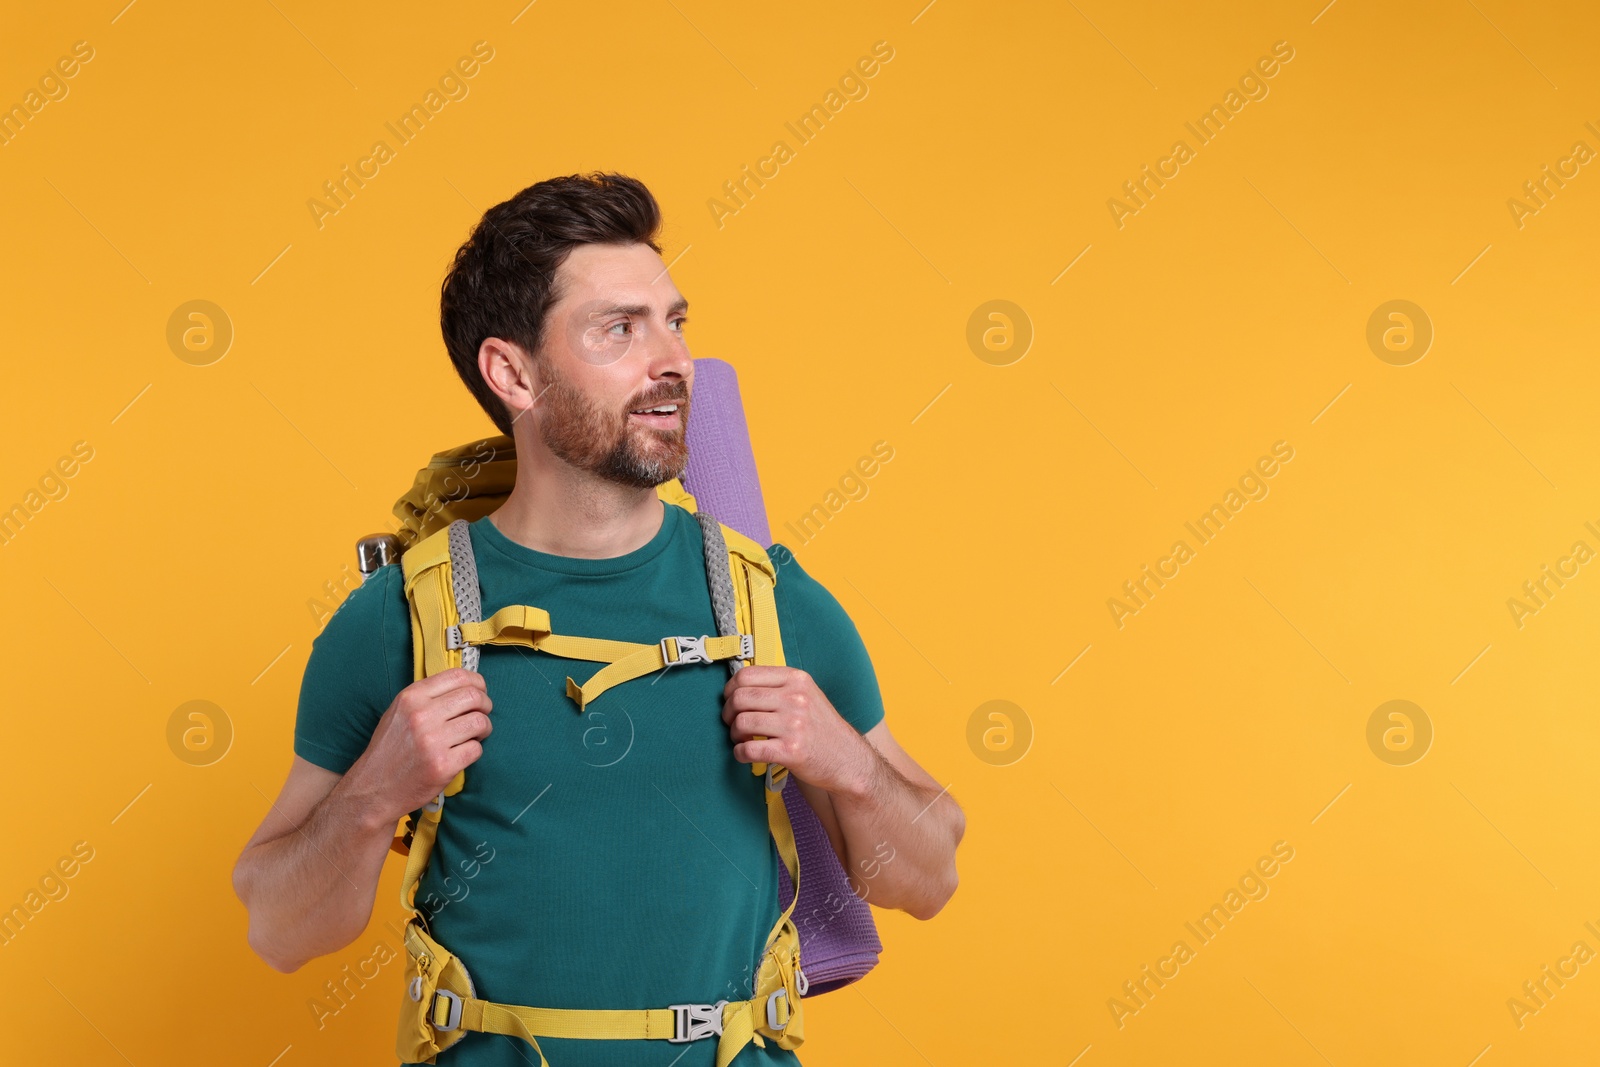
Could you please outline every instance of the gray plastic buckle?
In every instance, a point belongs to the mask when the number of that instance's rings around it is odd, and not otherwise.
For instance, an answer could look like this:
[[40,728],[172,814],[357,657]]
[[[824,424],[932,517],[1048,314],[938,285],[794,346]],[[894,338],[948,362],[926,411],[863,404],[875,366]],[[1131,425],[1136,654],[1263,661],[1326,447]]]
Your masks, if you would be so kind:
[[[689,636],[671,636],[662,638],[659,643],[664,663],[669,666],[685,663],[707,663],[711,661],[704,648],[705,635],[699,637]],[[674,660],[668,647],[668,641],[676,642],[678,657]]]
[[738,658],[745,660],[753,660],[754,656],[753,634],[739,634],[741,646]]
[[437,998],[429,1011],[429,1021],[435,1030],[442,1032],[455,1030],[459,1026],[462,1014],[462,1002],[460,996],[445,990],[435,990],[435,998],[445,997],[449,1005],[447,1013],[447,1018],[444,1024],[433,1022],[434,1012],[437,1004]]
[[428,812],[437,812],[441,810],[444,797],[442,790],[435,798],[424,804],[422,810]]
[[462,635],[461,627],[458,625],[448,627],[445,634],[445,645],[448,650],[459,650],[467,647]]
[[781,1030],[786,1028],[788,1020],[786,1019],[781,1026],[777,1021],[775,1003],[775,999],[780,996],[784,997],[787,1006],[787,991],[783,989],[778,989],[769,994],[766,1003],[766,1017],[768,1028],[775,1030]]
[[723,1026],[723,1009],[728,1001],[722,1000],[712,1004],[686,1004],[670,1005],[668,1009],[674,1012],[674,1033],[668,1040],[674,1043],[683,1043],[721,1035]]

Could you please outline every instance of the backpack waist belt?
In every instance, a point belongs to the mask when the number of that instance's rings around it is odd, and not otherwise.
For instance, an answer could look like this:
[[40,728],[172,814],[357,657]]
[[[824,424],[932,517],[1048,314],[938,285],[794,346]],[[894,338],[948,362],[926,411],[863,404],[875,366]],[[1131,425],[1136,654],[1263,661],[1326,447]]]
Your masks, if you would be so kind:
[[[681,1004],[655,1009],[575,1009],[541,1008],[495,1003],[477,998],[469,992],[460,993],[432,985],[422,973],[408,983],[408,991],[415,1001],[427,997],[424,1023],[441,1049],[463,1032],[484,1032],[513,1036],[529,1042],[539,1055],[540,1067],[550,1067],[537,1040],[540,1036],[575,1039],[655,1039],[678,1043],[717,1038],[717,1067],[726,1067],[751,1040],[764,1048],[766,1036],[775,1039],[781,1047],[794,1048],[803,1040],[801,1015],[789,1007],[802,994],[806,983],[798,968],[798,942],[789,960],[771,953],[768,958],[780,964],[777,982],[772,990],[744,1001],[719,1001],[713,1004]],[[465,978],[465,970],[454,960],[459,977]]]
[[[792,1051],[805,1041],[801,1000],[810,985],[800,967],[801,943],[792,916],[798,892],[770,931],[754,984],[756,995],[749,1000],[675,1005],[653,1009],[575,1009],[530,1007],[480,1000],[463,962],[433,938],[412,897],[437,834],[443,803],[440,797],[422,809],[402,883],[401,900],[414,912],[403,929],[407,960],[407,994],[414,1008],[401,1014],[398,1053],[409,1062],[435,1062],[436,1055],[473,1031],[503,1034],[527,1040],[540,1056],[540,1067],[550,1067],[536,1039],[541,1036],[592,1039],[660,1039],[678,1043],[718,1037],[716,1067],[724,1067],[751,1041],[764,1048],[766,1037]],[[778,788],[764,790],[770,828],[779,856],[798,886],[798,852],[782,791],[788,770],[775,767]]]

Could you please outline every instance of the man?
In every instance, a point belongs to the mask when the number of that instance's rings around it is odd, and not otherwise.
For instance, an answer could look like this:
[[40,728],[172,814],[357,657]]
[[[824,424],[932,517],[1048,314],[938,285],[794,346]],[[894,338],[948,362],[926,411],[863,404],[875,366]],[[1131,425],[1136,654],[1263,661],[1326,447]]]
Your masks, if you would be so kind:
[[[817,813],[854,884],[875,904],[931,919],[956,890],[954,854],[965,827],[960,807],[890,736],[869,654],[843,607],[778,544],[777,606],[787,666],[749,665],[730,678],[723,663],[675,668],[612,688],[587,714],[577,714],[562,685],[601,667],[513,647],[483,647],[479,671],[450,670],[413,683],[408,612],[399,566],[386,567],[348,598],[313,645],[300,696],[291,771],[280,795],[237,862],[233,884],[249,912],[249,944],[267,963],[286,973],[349,944],[365,930],[396,821],[433,798],[465,767],[466,787],[449,800],[418,900],[437,939],[463,960],[484,1000],[552,1008],[646,1008],[752,997],[758,953],[778,911],[777,869],[755,762],[782,763]],[[500,509],[469,526],[486,616],[508,603],[542,607],[562,633],[653,643],[666,633],[716,633],[697,523],[687,511],[664,503],[654,487],[683,473],[695,368],[683,335],[687,306],[660,258],[658,204],[639,181],[599,173],[541,181],[488,212],[458,253],[442,288],[441,327],[455,368],[497,426],[516,440],[516,485]],[[539,1044],[554,1067],[594,1064],[713,1064],[716,1043],[542,1038]],[[521,1039],[473,1032],[438,1057],[458,1067],[523,1064],[537,1058]],[[797,1063],[771,1042],[745,1045],[737,1063]]]

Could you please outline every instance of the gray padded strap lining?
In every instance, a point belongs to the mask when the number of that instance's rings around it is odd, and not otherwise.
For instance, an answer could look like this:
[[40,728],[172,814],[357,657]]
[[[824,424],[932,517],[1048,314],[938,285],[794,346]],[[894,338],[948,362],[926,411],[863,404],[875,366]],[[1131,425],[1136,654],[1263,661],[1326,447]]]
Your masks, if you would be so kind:
[[[459,619],[463,622],[482,622],[482,609],[478,576],[467,521],[455,520],[448,526],[448,547],[452,565],[453,589]],[[480,649],[472,644],[462,649],[462,661],[464,669],[476,671],[479,665]]]
[[[701,529],[706,568],[714,615],[720,636],[730,636],[737,633],[736,601],[732,582],[731,563],[720,523],[703,508],[695,513]],[[738,658],[727,660],[731,672],[736,672],[744,664]]]

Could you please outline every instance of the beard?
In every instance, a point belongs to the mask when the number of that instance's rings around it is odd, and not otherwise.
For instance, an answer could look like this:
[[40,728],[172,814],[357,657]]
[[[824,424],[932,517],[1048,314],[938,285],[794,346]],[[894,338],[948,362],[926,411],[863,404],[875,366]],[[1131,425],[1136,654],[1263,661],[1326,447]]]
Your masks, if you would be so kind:
[[[642,397],[619,411],[610,411],[593,404],[587,396],[549,366],[540,368],[549,380],[545,395],[549,405],[538,425],[541,440],[555,456],[604,480],[634,488],[653,488],[668,480],[681,477],[687,465],[688,451],[686,433],[689,405],[686,386],[679,384],[659,395]],[[628,411],[673,401],[679,405],[679,427],[669,430],[633,424]]]

